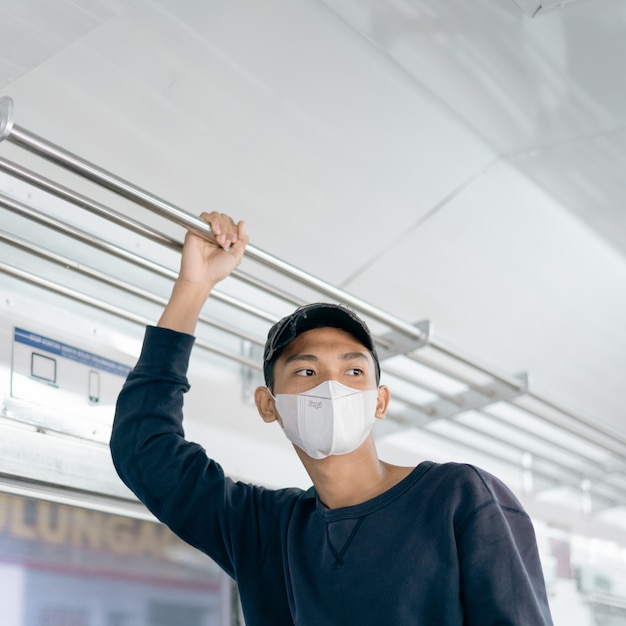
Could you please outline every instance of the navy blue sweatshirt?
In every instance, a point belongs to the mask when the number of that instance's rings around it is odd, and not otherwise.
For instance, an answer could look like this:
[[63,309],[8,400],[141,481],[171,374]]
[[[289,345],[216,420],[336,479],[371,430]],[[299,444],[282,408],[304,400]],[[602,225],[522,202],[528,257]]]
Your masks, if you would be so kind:
[[296,488],[273,490],[229,479],[199,445],[185,440],[183,428],[183,394],[189,389],[186,374],[194,337],[149,326],[140,358],[119,396],[111,441],[113,460],[121,478],[154,515],[186,541],[211,557],[237,582],[247,626],[414,625],[439,626],[552,625],[532,522],[510,490],[494,476],[468,464],[423,462],[393,488],[362,504],[338,509],[325,508],[313,488],[305,491]]

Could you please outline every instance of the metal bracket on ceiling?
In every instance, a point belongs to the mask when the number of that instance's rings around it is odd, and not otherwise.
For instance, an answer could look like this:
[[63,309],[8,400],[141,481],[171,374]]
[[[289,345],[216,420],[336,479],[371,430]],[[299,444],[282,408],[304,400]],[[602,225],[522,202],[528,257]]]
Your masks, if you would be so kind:
[[14,106],[13,101],[9,96],[0,97],[0,142],[6,139],[10,136],[13,126],[13,114]]
[[431,324],[429,320],[423,320],[414,324],[415,328],[419,331],[419,336],[415,338],[407,336],[406,334],[395,330],[375,338],[376,348],[377,353],[381,361],[400,354],[406,354],[423,347],[427,345],[433,332]]
[[540,14],[544,14],[553,10],[562,9],[565,5],[578,0],[513,0],[525,14],[532,18]]
[[449,419],[459,414],[474,410],[478,410],[498,402],[507,402],[528,392],[529,378],[527,372],[514,376],[520,381],[520,385],[515,387],[500,380],[495,380],[485,385],[469,388],[453,396],[441,397],[420,407],[413,406],[397,413],[401,420],[407,424],[422,427],[428,422],[435,420]]

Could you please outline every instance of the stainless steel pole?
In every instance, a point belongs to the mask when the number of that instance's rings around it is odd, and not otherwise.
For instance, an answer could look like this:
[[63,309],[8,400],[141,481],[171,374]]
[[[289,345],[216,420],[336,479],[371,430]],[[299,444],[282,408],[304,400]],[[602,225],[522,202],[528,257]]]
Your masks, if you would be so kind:
[[[12,123],[7,123],[7,130],[2,138],[92,182],[113,192],[179,225],[213,239],[209,226],[203,220],[114,174]],[[246,256],[269,267],[338,301],[346,303],[365,314],[414,339],[421,339],[423,335],[422,331],[410,324],[402,321],[367,303],[342,291],[326,282],[292,266],[252,245],[247,245]],[[12,104],[5,107],[12,110]]]
[[[212,234],[208,225],[201,219],[131,183],[14,124],[13,119],[13,100],[3,96],[0,100],[0,141],[7,140],[55,164],[95,183],[188,229],[193,230],[211,239]],[[477,363],[453,350],[432,336],[425,337],[421,330],[315,277],[249,244],[245,255],[337,301],[342,302],[414,340],[427,339],[427,345],[502,382],[521,392],[527,392],[517,378],[498,373]],[[590,422],[563,409],[557,408],[563,414],[593,427]],[[533,393],[534,398],[549,407],[556,408],[552,402]]]

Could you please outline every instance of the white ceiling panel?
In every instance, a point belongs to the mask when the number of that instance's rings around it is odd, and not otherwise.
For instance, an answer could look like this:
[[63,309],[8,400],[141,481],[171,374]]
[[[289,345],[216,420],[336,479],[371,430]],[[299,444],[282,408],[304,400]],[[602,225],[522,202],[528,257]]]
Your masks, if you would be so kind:
[[[265,3],[262,10],[245,3],[221,4],[217,20],[210,11],[197,14],[199,5],[176,5],[180,15],[142,5],[107,23],[12,86],[21,125],[40,130],[56,119],[58,131],[47,137],[84,156],[198,213],[208,205],[225,206],[247,217],[261,247],[268,247],[275,239],[275,223],[280,220],[282,233],[302,233],[302,237],[282,237],[278,254],[315,273],[340,283],[393,241],[398,230],[408,228],[450,192],[450,184],[459,185],[494,153],[450,113],[439,108],[437,101],[379,54],[363,39],[314,3],[300,3],[293,17],[281,2]],[[340,274],[335,259],[319,254],[321,248],[343,251],[346,232],[351,232],[351,254],[343,254]],[[44,108],[34,95],[43,87],[57,94]],[[311,40],[325,41],[320,54],[311,52]],[[378,221],[383,214],[390,227],[381,229]],[[202,14],[210,25],[203,29]],[[177,51],[165,56],[164,49]]]
[[[401,235],[385,254],[348,285],[348,290],[371,302],[398,312],[404,319],[432,319],[437,333],[509,372],[530,371],[533,384],[544,391],[557,390],[561,401],[594,415],[617,428],[623,428],[622,391],[626,362],[624,322],[626,315],[626,263],[623,256],[577,218],[506,163],[499,163],[416,229]],[[593,385],[587,378],[593,370]]]
[[0,40],[2,44],[2,55],[0,59],[0,85],[7,86],[101,24],[133,4],[133,0],[91,0],[78,3],[67,0],[5,0],[0,7]]

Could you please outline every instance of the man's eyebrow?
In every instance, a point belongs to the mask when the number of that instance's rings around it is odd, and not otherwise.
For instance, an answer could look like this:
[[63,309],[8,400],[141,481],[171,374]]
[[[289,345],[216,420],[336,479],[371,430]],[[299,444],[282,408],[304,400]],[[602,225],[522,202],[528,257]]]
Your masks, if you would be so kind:
[[[295,361],[317,361],[319,360],[317,356],[313,354],[301,353],[296,353],[286,358],[285,365]],[[349,352],[339,355],[339,359],[344,361],[348,361],[356,359],[360,359],[368,361],[367,355],[363,352],[358,352]]]
[[340,356],[341,361],[342,360],[346,360],[363,359],[367,361],[368,359],[366,354],[362,352],[348,352],[350,353],[345,353]]
[[294,361],[302,360],[307,361],[317,361],[318,357],[312,354],[296,353],[287,358],[285,361],[285,364],[288,364]]

